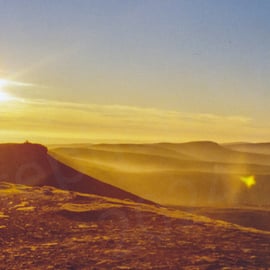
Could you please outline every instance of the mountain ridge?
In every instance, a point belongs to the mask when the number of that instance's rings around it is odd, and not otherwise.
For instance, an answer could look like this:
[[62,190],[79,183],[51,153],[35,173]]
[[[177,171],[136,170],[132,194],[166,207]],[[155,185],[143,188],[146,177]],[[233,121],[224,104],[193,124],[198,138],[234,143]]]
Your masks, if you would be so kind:
[[11,143],[5,144],[0,144],[0,181],[2,181],[32,186],[44,186],[44,185],[56,187],[61,189],[93,194],[110,197],[113,197],[121,199],[128,199],[139,202],[152,203],[151,202],[131,193],[118,188],[87,175],[80,172],[55,159],[48,154],[48,150],[45,146],[38,144],[26,143],[22,144],[15,144]]

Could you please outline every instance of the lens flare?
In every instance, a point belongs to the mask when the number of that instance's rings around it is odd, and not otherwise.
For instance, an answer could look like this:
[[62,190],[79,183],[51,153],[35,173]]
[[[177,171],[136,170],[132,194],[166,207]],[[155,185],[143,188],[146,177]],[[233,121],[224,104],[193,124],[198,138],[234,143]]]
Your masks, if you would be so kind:
[[245,184],[247,188],[250,188],[256,184],[256,181],[254,176],[242,176],[244,177],[240,177],[240,180]]

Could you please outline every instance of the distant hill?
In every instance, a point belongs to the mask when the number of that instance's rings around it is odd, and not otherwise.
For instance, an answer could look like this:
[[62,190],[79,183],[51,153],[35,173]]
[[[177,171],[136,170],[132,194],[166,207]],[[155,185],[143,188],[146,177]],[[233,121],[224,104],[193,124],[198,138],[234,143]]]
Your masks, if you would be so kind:
[[233,143],[231,144],[224,144],[225,147],[229,149],[238,151],[245,152],[261,154],[270,155],[270,143]]
[[[201,141],[203,142],[177,143],[137,144],[105,144],[67,145],[50,149],[50,154],[57,159],[74,168],[103,181],[153,201],[164,204],[187,205],[234,205],[247,204],[270,205],[270,155],[253,153],[246,153],[233,150],[213,142]],[[241,181],[241,177],[254,175],[257,184],[250,189]]]
[[244,153],[232,148],[223,146],[214,142],[202,141],[197,142],[181,143],[177,144],[173,143],[164,143],[158,144],[164,148],[176,151],[182,154],[187,154],[192,157],[206,161],[222,162],[226,163],[243,164],[251,164],[270,165],[270,154],[262,153],[250,152],[248,151]]
[[84,174],[68,166],[48,155],[47,147],[37,144],[26,143],[22,144],[0,144],[0,181],[4,181],[19,184],[34,186],[51,186],[67,190],[93,194],[121,199],[127,199],[135,201],[148,203],[149,201],[143,199],[137,196],[108,184],[102,182],[94,178]]

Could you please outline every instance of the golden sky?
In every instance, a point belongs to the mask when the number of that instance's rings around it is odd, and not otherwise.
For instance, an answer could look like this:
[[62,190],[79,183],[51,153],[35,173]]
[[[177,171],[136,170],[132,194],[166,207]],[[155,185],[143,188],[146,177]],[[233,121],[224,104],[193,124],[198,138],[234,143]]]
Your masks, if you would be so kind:
[[[31,140],[30,141],[45,143],[114,142],[162,142],[166,141],[177,142],[181,142],[193,140],[214,140],[220,142],[239,141],[248,140],[252,141],[257,140],[267,140],[267,128],[257,126],[253,119],[247,117],[236,115],[228,115],[226,116],[210,114],[188,113],[178,111],[118,105],[107,105],[87,104],[24,98],[12,96],[2,87],[0,94],[0,120],[1,124],[0,139],[3,142]],[[27,83],[11,82],[7,82],[18,87],[26,87]]]
[[270,128],[269,121],[270,82],[269,78],[270,64],[269,58],[270,36],[269,1],[224,0],[216,1],[173,1],[152,0],[146,1],[82,1],[15,0],[2,2],[0,14],[0,141],[17,141],[30,140],[44,143],[94,141],[122,141],[145,142],[168,141],[211,140],[220,142],[241,141],[269,141]]

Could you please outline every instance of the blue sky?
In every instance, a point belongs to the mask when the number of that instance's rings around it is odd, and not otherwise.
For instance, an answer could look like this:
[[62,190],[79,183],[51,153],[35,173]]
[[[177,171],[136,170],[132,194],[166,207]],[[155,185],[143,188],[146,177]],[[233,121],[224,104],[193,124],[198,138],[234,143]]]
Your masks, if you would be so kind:
[[9,87],[10,93],[21,98],[105,105],[117,105],[165,110],[194,114],[209,114],[227,117],[234,116],[250,118],[259,125],[265,127],[270,111],[268,104],[270,97],[269,85],[270,57],[270,0],[228,0],[152,1],[116,1],[98,1],[62,0],[54,1],[26,0],[0,1],[0,77],[32,84],[36,87]]

